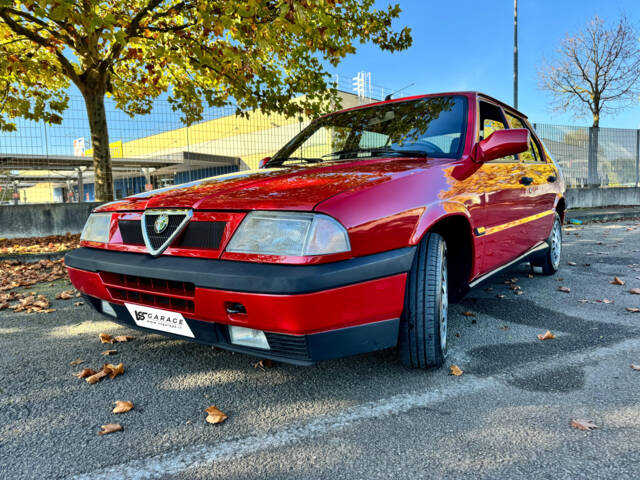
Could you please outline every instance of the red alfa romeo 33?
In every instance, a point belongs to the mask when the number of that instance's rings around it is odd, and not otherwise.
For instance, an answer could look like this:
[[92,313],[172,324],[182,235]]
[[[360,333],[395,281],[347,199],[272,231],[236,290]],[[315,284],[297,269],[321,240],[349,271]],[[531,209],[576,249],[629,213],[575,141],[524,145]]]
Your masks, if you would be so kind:
[[561,172],[523,114],[494,99],[475,92],[455,92],[398,99],[336,112],[314,121],[257,170],[239,172],[139,194],[98,207],[87,220],[80,248],[67,254],[65,260],[71,280],[99,312],[131,327],[297,364],[309,364],[321,360],[398,346],[400,360],[411,367],[441,366],[447,353],[448,304],[493,274],[517,262],[528,261],[546,275],[555,273],[560,263],[563,215],[565,211],[564,184]]

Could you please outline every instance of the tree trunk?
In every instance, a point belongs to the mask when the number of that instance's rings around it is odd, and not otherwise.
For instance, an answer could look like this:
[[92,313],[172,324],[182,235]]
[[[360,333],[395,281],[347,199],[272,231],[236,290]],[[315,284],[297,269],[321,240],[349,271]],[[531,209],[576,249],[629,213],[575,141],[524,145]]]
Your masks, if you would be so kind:
[[114,198],[110,151],[108,130],[104,100],[105,92],[98,89],[86,88],[83,93],[90,126],[93,154],[95,201],[105,202],[112,201]]

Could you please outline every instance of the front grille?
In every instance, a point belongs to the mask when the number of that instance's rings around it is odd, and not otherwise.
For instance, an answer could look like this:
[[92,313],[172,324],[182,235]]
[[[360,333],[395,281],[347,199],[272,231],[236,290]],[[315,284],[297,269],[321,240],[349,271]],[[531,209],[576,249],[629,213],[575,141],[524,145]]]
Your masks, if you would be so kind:
[[173,281],[105,272],[100,272],[101,279],[111,296],[115,299],[160,308],[187,313],[194,313],[194,302],[195,288],[194,283]]
[[189,223],[181,240],[179,246],[184,248],[217,249],[220,247],[226,224],[227,223],[222,221],[206,222],[192,222]]
[[[219,249],[226,225],[225,221],[199,222],[191,221],[187,226],[177,246],[183,248],[211,249],[215,250]],[[138,220],[120,220],[118,223],[123,243],[134,245],[144,245],[144,241],[141,229],[141,222]],[[154,236],[158,236],[153,229],[154,218],[153,221],[147,220],[147,225],[150,225],[150,229]],[[177,217],[177,214],[170,217],[170,224],[165,231],[163,235],[170,229],[172,217]],[[152,242],[152,247],[155,249],[167,240],[166,239],[155,246]],[[157,215],[146,215],[147,219],[152,217],[157,217]],[[151,241],[151,235],[149,237]]]
[[144,241],[140,224],[140,220],[119,220],[118,224],[122,239],[124,244],[140,245],[144,245]]
[[186,216],[185,214],[174,214],[168,215],[168,226],[159,234],[154,231],[154,224],[156,220],[161,214],[148,214],[143,217],[145,220],[145,226],[148,240],[152,249],[157,250],[174,234]]

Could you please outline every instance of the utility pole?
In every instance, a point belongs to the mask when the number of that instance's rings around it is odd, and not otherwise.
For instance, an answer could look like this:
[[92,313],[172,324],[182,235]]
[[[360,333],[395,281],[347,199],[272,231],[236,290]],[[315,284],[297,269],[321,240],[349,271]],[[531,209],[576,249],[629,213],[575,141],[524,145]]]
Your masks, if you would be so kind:
[[518,110],[518,40],[517,25],[518,27],[517,18],[517,0],[514,0],[514,78],[514,108]]

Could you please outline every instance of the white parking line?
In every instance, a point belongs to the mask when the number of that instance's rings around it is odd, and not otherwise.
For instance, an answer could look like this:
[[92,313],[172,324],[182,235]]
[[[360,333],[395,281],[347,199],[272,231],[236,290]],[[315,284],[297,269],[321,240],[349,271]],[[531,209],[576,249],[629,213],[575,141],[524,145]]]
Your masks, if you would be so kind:
[[[459,378],[444,390],[432,390],[408,394],[401,394],[350,408],[341,413],[318,417],[307,422],[286,425],[278,432],[248,437],[212,445],[200,445],[161,455],[136,460],[72,478],[78,480],[110,480],[114,478],[131,479],[145,479],[177,474],[187,469],[210,464],[220,461],[247,456],[264,450],[282,447],[286,445],[322,435],[347,426],[359,421],[401,414],[416,408],[423,407],[489,389],[508,388],[498,380],[504,373],[492,378],[484,378],[469,376]],[[615,355],[625,351],[637,351],[640,346],[640,340],[632,339],[608,347],[604,347],[589,351],[554,357],[543,363],[535,362],[517,367],[520,372],[526,371],[529,375],[562,365],[583,363]]]

